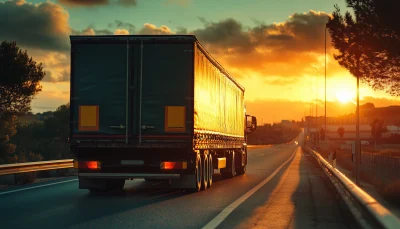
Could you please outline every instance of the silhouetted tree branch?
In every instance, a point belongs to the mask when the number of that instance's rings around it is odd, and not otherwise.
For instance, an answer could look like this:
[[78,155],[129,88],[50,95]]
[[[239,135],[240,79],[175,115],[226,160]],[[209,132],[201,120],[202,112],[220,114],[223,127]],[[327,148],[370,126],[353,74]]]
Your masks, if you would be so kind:
[[360,77],[360,80],[366,83],[376,90],[382,90],[394,95],[400,95],[400,31],[398,21],[400,17],[397,11],[400,3],[396,1],[384,0],[346,0],[348,7],[352,8],[354,12],[354,17],[349,11],[342,15],[339,7],[335,4],[335,10],[327,25],[332,39],[333,46],[339,51],[339,55],[333,55],[339,64],[348,69],[353,76]]
[[16,44],[15,42],[11,42],[3,41],[0,45],[0,164],[9,162],[9,158],[10,154],[14,153],[16,146],[9,143],[10,138],[16,134],[16,117],[15,115],[28,112],[30,109],[30,103],[36,94],[41,91],[40,81],[42,80],[45,74],[42,70],[41,64],[37,65],[28,55],[26,51],[22,52]]
[[28,56],[27,51],[21,51],[15,42],[11,42],[3,41],[0,45],[0,118],[7,114],[25,113],[30,111],[30,103],[36,94],[41,91],[40,81],[42,80],[45,74],[42,69],[42,64],[37,64],[32,58]]

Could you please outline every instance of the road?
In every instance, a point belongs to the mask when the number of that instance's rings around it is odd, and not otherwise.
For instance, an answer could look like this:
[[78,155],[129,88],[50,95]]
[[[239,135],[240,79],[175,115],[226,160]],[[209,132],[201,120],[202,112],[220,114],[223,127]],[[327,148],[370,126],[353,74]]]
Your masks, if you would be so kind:
[[[215,174],[213,186],[205,191],[194,193],[187,193],[180,191],[168,189],[165,183],[158,182],[150,183],[143,180],[136,180],[127,182],[123,192],[98,195],[91,194],[86,190],[79,190],[76,178],[72,178],[50,182],[0,191],[0,220],[2,228],[99,228],[204,228],[340,228],[348,228],[347,223],[334,196],[326,182],[323,172],[308,154],[304,152],[294,143],[257,148],[249,150],[248,168],[246,174],[232,179],[222,180],[219,174]],[[29,187],[36,187],[28,190],[20,190]]]

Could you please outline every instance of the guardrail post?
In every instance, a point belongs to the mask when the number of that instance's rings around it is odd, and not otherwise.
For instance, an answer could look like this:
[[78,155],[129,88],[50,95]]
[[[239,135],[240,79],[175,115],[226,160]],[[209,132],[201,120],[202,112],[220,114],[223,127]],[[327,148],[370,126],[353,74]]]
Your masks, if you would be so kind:
[[333,153],[332,164],[333,168],[336,168],[336,149]]

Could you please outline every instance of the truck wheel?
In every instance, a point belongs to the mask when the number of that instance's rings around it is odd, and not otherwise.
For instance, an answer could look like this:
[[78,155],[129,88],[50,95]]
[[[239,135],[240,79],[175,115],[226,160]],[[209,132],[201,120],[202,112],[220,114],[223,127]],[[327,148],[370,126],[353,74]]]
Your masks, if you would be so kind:
[[245,174],[246,170],[246,165],[242,166],[236,171],[238,175],[242,175]]
[[[246,170],[246,164],[242,166],[240,166],[240,167],[236,169],[236,173],[239,175],[241,175],[245,174]],[[247,153],[245,153],[246,159],[247,157]],[[241,163],[242,164],[243,164],[242,160]]]
[[201,157],[202,169],[202,176],[201,185],[203,190],[206,190],[208,188],[209,174],[209,166],[208,153],[204,152]]
[[195,172],[195,188],[192,188],[187,191],[193,192],[197,192],[201,190],[202,184],[202,163],[200,154],[198,153],[196,157]]
[[236,175],[235,162],[235,154],[233,151],[231,155],[228,159],[229,159],[228,162],[231,166],[231,171],[229,172],[223,172],[222,174],[223,178],[232,178]]
[[210,153],[208,156],[209,171],[207,172],[209,172],[208,187],[212,187],[211,186],[213,182],[213,176],[214,170],[212,160],[212,156]]

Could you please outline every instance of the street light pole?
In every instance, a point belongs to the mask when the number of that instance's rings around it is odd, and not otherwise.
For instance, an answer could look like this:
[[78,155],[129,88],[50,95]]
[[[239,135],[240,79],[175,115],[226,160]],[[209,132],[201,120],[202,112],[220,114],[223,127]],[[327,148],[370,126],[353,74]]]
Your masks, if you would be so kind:
[[316,114],[316,123],[315,130],[316,144],[316,148],[318,145],[319,138],[318,131],[318,126],[319,122],[318,117],[318,69],[317,67],[313,67],[316,69],[316,100],[315,104]]
[[[356,122],[356,148],[355,146],[356,152],[355,151],[356,155],[356,185],[359,185],[360,183],[360,166],[361,152],[360,141],[359,124],[360,126],[359,119],[360,118],[359,111],[359,72],[356,77],[357,77],[357,97]],[[359,63],[358,65],[359,60],[358,58],[357,63],[357,69],[359,65]]]
[[326,62],[327,57],[326,50],[326,33],[328,28],[326,23],[325,30],[325,122],[324,135],[325,139],[324,140],[326,139],[327,125],[327,108],[326,103],[327,89],[326,82],[327,80],[326,75],[327,77],[326,72],[326,67],[327,69]]

